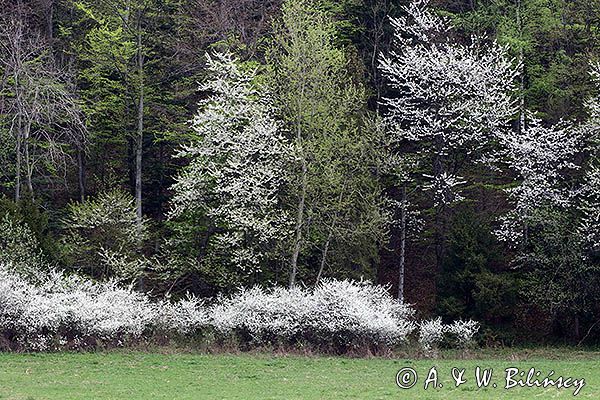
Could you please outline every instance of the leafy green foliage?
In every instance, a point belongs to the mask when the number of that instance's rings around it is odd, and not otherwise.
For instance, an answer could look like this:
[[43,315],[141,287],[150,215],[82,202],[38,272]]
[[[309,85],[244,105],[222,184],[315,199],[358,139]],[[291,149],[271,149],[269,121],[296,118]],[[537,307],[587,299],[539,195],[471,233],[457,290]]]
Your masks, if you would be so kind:
[[513,318],[514,310],[518,300],[518,286],[513,273],[501,270],[506,261],[502,259],[502,249],[496,238],[492,235],[489,224],[482,222],[482,217],[467,209],[456,214],[450,224],[447,253],[442,265],[442,271],[438,277],[437,310],[445,319],[472,318],[482,322],[486,327],[506,329]]
[[118,190],[114,190],[99,195],[96,199],[86,201],[82,203],[71,203],[68,207],[68,213],[63,222],[64,236],[64,250],[68,259],[68,264],[93,276],[102,278],[115,277],[122,279],[129,279],[137,277],[142,273],[147,263],[141,252],[148,233],[145,223],[140,227],[136,222],[136,214],[133,200],[131,196]]
[[303,277],[310,277],[311,271],[305,264],[320,265],[319,272],[314,271],[318,280],[327,266],[354,265],[361,271],[367,272],[376,254],[376,249],[384,239],[388,216],[384,209],[378,177],[374,175],[381,163],[382,154],[378,150],[380,145],[376,130],[371,128],[369,118],[362,113],[367,102],[363,85],[355,82],[347,55],[337,43],[338,27],[330,14],[319,7],[319,1],[285,1],[281,19],[275,27],[275,36],[267,54],[269,82],[274,89],[275,98],[290,139],[294,141],[297,163],[293,166],[291,188],[288,203],[297,216],[294,241],[290,245],[292,272],[294,276],[298,255],[303,259]]

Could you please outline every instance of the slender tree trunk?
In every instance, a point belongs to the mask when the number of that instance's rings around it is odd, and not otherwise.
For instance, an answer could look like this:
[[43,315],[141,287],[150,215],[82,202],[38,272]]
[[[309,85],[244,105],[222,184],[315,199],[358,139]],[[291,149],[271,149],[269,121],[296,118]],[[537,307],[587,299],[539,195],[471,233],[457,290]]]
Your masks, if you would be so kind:
[[34,197],[34,193],[32,179],[33,171],[33,167],[30,155],[29,146],[30,131],[31,127],[31,123],[30,122],[25,126],[24,141],[23,146],[25,159],[26,179],[27,187],[30,195],[33,200]]
[[83,151],[80,147],[77,151],[78,178],[80,200],[82,203],[85,199],[85,179],[84,162],[84,158]]
[[18,124],[16,138],[16,146],[15,150],[16,154],[15,173],[15,202],[19,202],[21,195],[21,182],[22,160],[22,117],[19,113],[18,120]]
[[51,1],[48,7],[46,18],[46,24],[47,36],[51,44],[52,44],[53,36],[53,31],[54,9],[54,1]]
[[[18,116],[17,119],[17,125],[15,139],[16,164],[15,167],[15,202],[19,201],[21,197],[21,184],[22,162],[23,129],[23,115],[24,115],[22,95],[20,87],[20,75],[19,75],[21,66],[20,63],[21,58],[20,49],[20,43],[22,31],[22,25],[19,21],[18,30],[15,36],[15,41],[20,41],[14,43],[14,47],[13,51],[16,53],[13,57],[14,62],[13,71],[13,85]],[[19,1],[19,7],[23,7],[21,1]]]
[[139,85],[138,110],[137,115],[137,133],[135,151],[135,196],[136,214],[138,227],[141,231],[142,221],[142,163],[143,143],[144,121],[144,79],[143,75],[144,61],[142,46],[141,19],[141,11],[138,16],[137,43],[137,61]]
[[329,248],[333,238],[334,230],[337,224],[338,215],[340,208],[341,210],[343,195],[344,195],[347,182],[347,180],[345,180],[341,191],[338,198],[337,209],[330,225],[330,229],[328,235],[322,254],[319,272],[318,273],[316,283],[318,284],[320,280],[325,267]]
[[332,237],[332,232],[329,233],[329,234],[323,250],[322,255],[319,272],[318,273],[316,281],[317,285],[319,283],[323,273],[325,265],[326,265],[326,260],[328,251]]
[[164,143],[161,141],[159,145],[159,177],[158,190],[157,190],[160,200],[158,206],[158,221],[164,221],[164,196],[163,196],[165,184],[164,163],[165,165],[165,154]]
[[[440,272],[445,251],[445,217],[446,207],[445,200],[442,198],[440,203],[436,205],[435,216],[435,237],[436,259],[436,272]],[[439,135],[436,139],[436,154],[433,167],[435,177],[440,177],[445,171],[444,162],[443,164],[442,156],[443,142]]]
[[405,258],[406,236],[407,205],[407,195],[406,184],[404,184],[402,188],[402,192],[400,224],[400,243],[399,266],[398,296],[398,300],[401,302],[404,302],[404,292],[405,270]]
[[298,259],[301,248],[302,238],[302,231],[304,223],[304,215],[307,187],[307,167],[305,159],[303,155],[302,162],[302,170],[301,193],[297,213],[295,228],[295,236],[293,252],[292,251],[291,266],[289,280],[290,289],[294,287],[296,283],[296,279]]

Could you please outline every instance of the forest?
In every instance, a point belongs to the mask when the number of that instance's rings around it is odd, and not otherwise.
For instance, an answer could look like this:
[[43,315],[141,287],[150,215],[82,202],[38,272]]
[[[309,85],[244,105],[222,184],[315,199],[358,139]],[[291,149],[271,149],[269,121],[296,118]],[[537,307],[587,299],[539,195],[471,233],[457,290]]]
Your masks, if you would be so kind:
[[[341,283],[369,281],[385,287],[401,308],[385,303],[395,313],[409,313],[403,304],[410,304],[418,318],[439,317],[459,331],[463,320],[478,320],[481,344],[500,345],[562,343],[592,345],[600,343],[600,0],[0,0],[0,263],[11,271],[1,273],[0,292],[39,282],[50,288],[45,276],[60,273],[66,287],[84,285],[90,293],[121,286],[160,302],[165,298],[191,302],[231,295],[245,289],[248,310],[257,298],[268,304],[310,297],[315,310],[334,293],[355,290]],[[212,319],[241,310],[225,302]],[[381,299],[384,294],[374,291],[353,296],[359,305],[363,296]]]

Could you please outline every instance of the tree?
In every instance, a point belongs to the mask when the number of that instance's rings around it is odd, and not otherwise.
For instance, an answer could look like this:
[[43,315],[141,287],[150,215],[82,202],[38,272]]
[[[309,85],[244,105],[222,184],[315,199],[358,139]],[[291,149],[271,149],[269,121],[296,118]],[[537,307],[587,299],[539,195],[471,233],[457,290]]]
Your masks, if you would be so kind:
[[231,47],[244,54],[254,55],[258,52],[261,41],[270,31],[272,21],[278,11],[282,0],[188,0],[183,7],[190,21],[190,32],[199,40],[205,44],[226,43]]
[[[144,140],[147,129],[145,118],[148,92],[156,83],[147,82],[148,56],[151,52],[148,33],[152,28],[151,19],[158,14],[158,3],[153,0],[138,0],[125,2],[110,0],[91,2],[84,0],[74,0],[73,5],[82,15],[75,25],[92,24],[93,28],[86,31],[79,47],[82,54],[81,59],[86,62],[81,69],[81,76],[88,84],[86,96],[100,100],[100,103],[90,102],[87,109],[91,115],[122,114],[118,120],[109,122],[99,121],[100,126],[118,130],[117,136],[128,143],[132,157],[132,183],[136,204],[138,225],[141,227],[142,218],[143,166]],[[116,97],[114,94],[116,89],[120,92]],[[126,95],[120,94],[121,89],[125,91]],[[112,104],[115,108],[104,108]],[[129,133],[123,137],[124,131]]]
[[523,128],[503,139],[510,167],[517,173],[518,185],[507,190],[513,207],[502,219],[502,225],[497,232],[498,237],[512,245],[518,251],[513,262],[527,278],[524,282],[523,294],[540,307],[551,313],[555,320],[562,318],[572,321],[573,336],[580,340],[580,319],[589,315],[600,297],[598,277],[600,266],[596,259],[598,231],[597,218],[599,200],[597,171],[592,162],[585,173],[579,173],[581,166],[577,161],[584,151],[589,134],[589,124],[583,128],[564,122],[546,128],[538,118],[528,115]]
[[418,185],[424,192],[430,192],[435,216],[436,256],[438,268],[444,253],[446,212],[451,204],[463,199],[459,188],[467,182],[460,174],[471,164],[488,165],[489,158],[493,155],[498,137],[507,129],[516,112],[516,105],[513,95],[518,68],[508,56],[508,48],[475,36],[467,45],[452,40],[452,29],[448,19],[437,15],[427,8],[427,1],[416,1],[405,7],[405,15],[391,20],[394,28],[395,50],[381,57],[380,68],[395,96],[383,100],[389,132],[396,151],[413,153],[419,156],[422,169]]
[[7,266],[20,275],[28,279],[33,279],[41,273],[46,272],[50,269],[54,254],[55,246],[54,238],[48,233],[47,216],[39,212],[35,204],[30,201],[21,201],[17,203],[12,202],[6,198],[0,198],[0,264]]
[[293,204],[295,219],[289,259],[289,286],[295,286],[299,269],[308,260],[317,258],[319,267],[316,277],[321,277],[332,250],[337,249],[337,262],[345,268],[352,263],[365,266],[374,256],[375,250],[385,234],[387,216],[382,207],[381,189],[374,173],[378,170],[377,136],[362,112],[366,101],[364,89],[349,70],[349,61],[343,50],[336,45],[336,25],[319,1],[285,1],[281,18],[275,28],[275,35],[267,54],[271,82],[282,118],[294,144],[296,161],[290,185],[289,204]]
[[102,193],[94,199],[89,199],[81,203],[74,202],[69,205],[67,215],[62,222],[64,232],[63,237],[65,255],[69,265],[94,277],[103,279],[112,278],[123,280],[129,280],[141,277],[148,263],[141,251],[148,236],[147,223],[143,221],[141,231],[138,226],[134,200],[132,196],[117,189],[108,192]]
[[173,217],[197,213],[206,215],[212,227],[208,243],[208,252],[201,262],[205,268],[226,270],[227,285],[238,285],[240,281],[259,273],[269,262],[278,261],[278,243],[289,234],[289,216],[282,202],[282,193],[289,181],[287,166],[291,161],[292,150],[288,141],[283,137],[280,124],[274,117],[270,98],[263,88],[256,84],[256,71],[241,67],[231,54],[217,54],[206,56],[211,77],[200,89],[209,96],[200,102],[198,113],[193,120],[194,134],[190,142],[181,149],[179,156],[188,159],[190,163],[178,177],[173,189],[175,193]]
[[526,244],[528,236],[528,219],[532,217],[536,210],[545,207],[568,207],[574,194],[569,188],[566,171],[578,169],[574,162],[575,155],[582,150],[583,139],[571,125],[564,122],[558,125],[547,127],[543,126],[541,121],[530,113],[525,120],[525,125],[520,130],[504,136],[502,140],[510,168],[517,173],[518,186],[507,189],[508,194],[514,205],[512,209],[502,220],[502,226],[497,232],[498,237],[507,242],[515,244]]
[[598,53],[598,43],[596,35],[600,19],[600,9],[598,0],[587,0],[572,2],[561,0],[519,0],[473,1],[471,7],[461,7],[465,3],[444,0],[435,4],[440,8],[449,11],[461,32],[465,36],[484,33],[496,38],[500,43],[509,45],[512,54],[522,62],[521,91],[523,102],[527,108],[536,112],[546,122],[555,124],[562,119],[582,119],[586,116],[583,101],[589,94],[591,87],[587,75],[589,56]]
[[598,90],[597,94],[587,101],[587,107],[589,115],[589,120],[583,127],[583,134],[587,137],[590,156],[587,163],[582,185],[579,195],[578,208],[580,219],[577,230],[578,236],[582,242],[586,253],[586,257],[596,262],[600,262],[600,147],[600,63],[592,66],[591,74]]
[[2,21],[2,28],[0,32],[0,62],[5,78],[0,89],[3,96],[2,109],[2,125],[6,126],[14,149],[14,197],[16,201],[21,199],[23,180],[30,196],[34,196],[34,177],[45,176],[50,180],[66,169],[66,165],[71,156],[69,147],[84,148],[86,140],[86,131],[79,102],[67,74],[58,68],[46,43],[39,33],[26,25],[24,7],[21,5],[16,8],[15,14]]

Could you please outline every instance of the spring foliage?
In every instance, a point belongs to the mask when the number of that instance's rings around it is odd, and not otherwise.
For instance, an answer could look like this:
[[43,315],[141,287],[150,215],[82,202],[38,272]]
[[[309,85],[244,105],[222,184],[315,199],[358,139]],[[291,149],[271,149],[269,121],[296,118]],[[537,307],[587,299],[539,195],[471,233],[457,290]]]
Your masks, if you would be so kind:
[[122,280],[130,280],[141,274],[147,261],[140,253],[144,242],[148,236],[147,224],[144,220],[139,226],[136,221],[136,213],[133,196],[118,190],[101,193],[96,199],[89,199],[80,203],[71,203],[68,208],[68,215],[63,219],[65,252],[77,269],[83,270],[94,276],[104,278],[116,278]]

